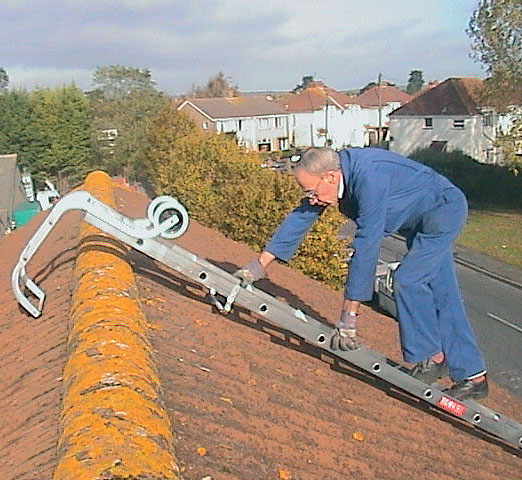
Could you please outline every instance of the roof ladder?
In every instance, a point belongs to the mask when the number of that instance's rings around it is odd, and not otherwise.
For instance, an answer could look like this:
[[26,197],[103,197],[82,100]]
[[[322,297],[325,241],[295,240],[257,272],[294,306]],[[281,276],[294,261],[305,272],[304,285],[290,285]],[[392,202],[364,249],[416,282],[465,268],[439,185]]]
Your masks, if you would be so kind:
[[[76,191],[65,196],[56,204],[24,249],[12,273],[12,289],[19,303],[35,318],[41,315],[46,294],[26,273],[26,266],[62,215],[68,210],[80,210],[85,212],[83,220],[111,235],[140,252],[195,281],[208,291],[216,307],[222,312],[227,313],[236,305],[246,309],[271,324],[291,332],[307,343],[324,351],[329,355],[368,373],[380,379],[436,409],[441,410],[475,428],[501,439],[512,447],[522,450],[522,425],[495,411],[471,400],[456,400],[435,386],[429,386],[409,375],[404,369],[377,352],[362,346],[358,351],[331,351],[330,344],[333,328],[296,309],[253,286],[241,287],[239,279],[222,269],[169,241],[182,235],[188,227],[189,219],[185,208],[174,198],[167,196],[158,197],[151,201],[147,209],[147,219],[131,219],[114,210],[84,191]],[[34,297],[31,301],[26,292]]]

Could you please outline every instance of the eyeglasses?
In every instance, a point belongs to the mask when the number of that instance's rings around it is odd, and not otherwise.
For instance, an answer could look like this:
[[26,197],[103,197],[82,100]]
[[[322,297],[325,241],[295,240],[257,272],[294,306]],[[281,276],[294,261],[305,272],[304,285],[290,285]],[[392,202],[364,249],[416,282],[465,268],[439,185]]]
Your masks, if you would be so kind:
[[322,174],[315,188],[311,190],[305,191],[302,198],[313,199],[317,197],[317,191],[319,187],[319,186],[324,178],[324,177]]

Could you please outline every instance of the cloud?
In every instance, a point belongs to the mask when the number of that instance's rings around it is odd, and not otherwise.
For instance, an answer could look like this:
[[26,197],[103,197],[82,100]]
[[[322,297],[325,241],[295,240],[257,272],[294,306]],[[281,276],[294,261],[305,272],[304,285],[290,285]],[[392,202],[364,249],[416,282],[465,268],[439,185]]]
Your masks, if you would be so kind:
[[89,86],[92,73],[98,66],[116,64],[150,68],[161,89],[173,93],[188,91],[192,83],[203,84],[211,74],[223,69],[243,89],[292,88],[303,74],[314,73],[338,88],[359,86],[375,78],[379,72],[406,82],[409,71],[414,68],[424,69],[433,78],[454,75],[480,74],[480,68],[468,58],[469,46],[464,30],[476,0],[442,0],[422,2],[378,0],[330,0],[324,3],[313,0],[264,0],[260,2],[240,0],[197,0],[190,2],[175,0],[114,0],[110,2],[95,2],[89,0],[3,0],[0,12],[0,58],[14,85],[26,84],[41,71],[40,82],[62,84],[73,76]]
[[14,65],[7,70],[12,84],[14,79],[16,79],[15,88],[30,89],[37,87],[45,88],[50,86],[54,87],[74,84],[81,88],[88,88],[91,81],[92,71],[89,69],[74,69],[66,68],[62,69],[54,68],[44,68],[38,67],[34,68],[26,67],[18,65]]

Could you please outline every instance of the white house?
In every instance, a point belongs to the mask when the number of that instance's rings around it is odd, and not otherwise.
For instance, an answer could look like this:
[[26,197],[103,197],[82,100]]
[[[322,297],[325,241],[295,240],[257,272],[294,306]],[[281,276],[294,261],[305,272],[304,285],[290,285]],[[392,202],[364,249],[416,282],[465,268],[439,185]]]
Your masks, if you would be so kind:
[[460,150],[481,163],[502,163],[502,156],[495,146],[497,127],[506,122],[491,108],[480,105],[479,96],[482,80],[475,78],[450,78],[422,92],[407,103],[390,114],[390,150],[407,156],[417,149],[430,148],[445,151]]
[[384,82],[373,87],[355,97],[353,101],[361,107],[361,116],[365,135],[364,145],[372,145],[381,141],[388,139],[389,119],[389,114],[411,100],[412,96],[394,86],[388,84]]
[[320,147],[330,145],[336,149],[346,146],[364,146],[364,132],[361,117],[361,107],[353,102],[353,98],[326,86],[321,81],[311,82],[307,88],[296,94],[283,96],[279,101],[288,115],[290,143],[297,147],[313,146]]
[[284,108],[269,96],[239,96],[241,97],[186,99],[176,109],[187,113],[203,131],[234,134],[237,138],[238,144],[250,150],[257,151],[285,150],[289,148],[288,118]]

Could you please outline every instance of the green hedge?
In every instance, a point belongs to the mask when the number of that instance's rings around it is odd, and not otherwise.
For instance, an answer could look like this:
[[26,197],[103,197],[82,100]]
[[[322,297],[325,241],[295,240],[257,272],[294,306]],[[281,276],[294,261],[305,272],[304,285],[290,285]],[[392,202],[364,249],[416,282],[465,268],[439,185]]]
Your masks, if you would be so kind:
[[522,209],[522,175],[515,175],[506,167],[478,163],[470,157],[459,151],[445,152],[438,152],[428,149],[415,151],[410,157],[433,168],[448,178],[465,193],[470,203],[475,206],[480,206]]
[[[256,253],[261,251],[284,216],[298,204],[302,193],[292,177],[260,167],[261,161],[257,153],[249,153],[238,147],[234,141],[222,135],[201,133],[184,114],[165,110],[149,133],[150,148],[147,155],[147,162],[157,194],[171,194],[183,202],[191,217],[237,241],[247,243]],[[337,234],[343,221],[341,214],[336,209],[329,209],[314,226],[305,239],[291,264],[308,275],[338,289],[342,288],[347,267],[342,260],[346,255],[346,244],[338,239]]]

